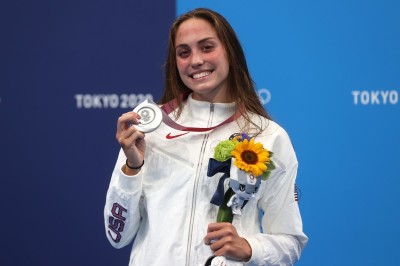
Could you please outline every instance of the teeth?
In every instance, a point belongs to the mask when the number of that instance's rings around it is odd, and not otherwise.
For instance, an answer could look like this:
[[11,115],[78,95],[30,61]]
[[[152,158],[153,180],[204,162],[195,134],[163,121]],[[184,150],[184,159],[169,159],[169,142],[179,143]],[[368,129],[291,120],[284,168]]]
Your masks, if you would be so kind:
[[209,72],[204,72],[196,74],[193,75],[194,80],[195,79],[200,78],[207,76],[211,74],[211,72],[207,71]]

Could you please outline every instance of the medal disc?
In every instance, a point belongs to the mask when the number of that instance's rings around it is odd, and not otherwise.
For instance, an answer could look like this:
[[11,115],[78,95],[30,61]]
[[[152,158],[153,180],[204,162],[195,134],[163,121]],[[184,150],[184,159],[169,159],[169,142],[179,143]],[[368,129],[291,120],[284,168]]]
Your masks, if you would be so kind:
[[163,117],[161,109],[153,102],[147,99],[146,100],[137,106],[133,111],[140,115],[139,123],[138,125],[134,125],[136,129],[142,132],[146,133],[151,132],[158,128],[161,123],[163,119]]

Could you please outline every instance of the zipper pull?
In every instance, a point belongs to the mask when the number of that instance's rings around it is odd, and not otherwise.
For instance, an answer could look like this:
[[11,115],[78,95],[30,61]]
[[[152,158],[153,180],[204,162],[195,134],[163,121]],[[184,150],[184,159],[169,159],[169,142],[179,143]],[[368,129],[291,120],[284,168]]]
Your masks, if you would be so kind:
[[212,103],[210,103],[210,112],[214,112],[214,104]]

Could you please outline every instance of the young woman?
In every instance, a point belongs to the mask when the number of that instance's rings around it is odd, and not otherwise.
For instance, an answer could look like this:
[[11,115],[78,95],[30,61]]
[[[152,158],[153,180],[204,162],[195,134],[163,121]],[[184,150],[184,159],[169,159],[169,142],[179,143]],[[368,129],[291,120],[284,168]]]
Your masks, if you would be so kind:
[[[169,117],[187,129],[176,129],[163,123],[154,131],[145,135],[134,127],[139,123],[140,116],[133,112],[124,113],[118,120],[116,137],[122,148],[113,172],[107,196],[104,214],[106,233],[112,245],[118,248],[123,247],[133,242],[130,265],[203,265],[212,256],[226,259],[225,265],[293,265],[298,259],[308,239],[302,231],[302,223],[297,202],[294,193],[297,168],[297,160],[287,133],[268,116],[260,102],[251,79],[240,43],[228,22],[219,14],[208,9],[196,9],[179,17],[172,26],[169,38],[169,49],[165,72],[165,89],[161,104],[171,110]],[[235,159],[228,153],[231,170],[243,173],[252,180],[259,180],[250,196],[235,207],[239,214],[234,214],[229,222],[217,222],[219,206],[209,203],[220,186],[227,191],[231,185],[228,178],[220,182],[221,173],[210,174],[211,162],[219,143],[230,139],[229,143],[247,145]],[[265,176],[267,166],[270,170],[268,179],[259,177],[258,170]],[[260,213],[264,214],[260,220]]]

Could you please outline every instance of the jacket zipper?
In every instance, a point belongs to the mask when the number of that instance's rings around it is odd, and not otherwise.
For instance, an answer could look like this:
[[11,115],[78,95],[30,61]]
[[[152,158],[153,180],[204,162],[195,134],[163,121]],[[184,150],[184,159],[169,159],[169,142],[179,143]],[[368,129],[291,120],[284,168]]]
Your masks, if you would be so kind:
[[[187,245],[186,260],[185,266],[190,266],[191,254],[192,239],[193,233],[193,226],[197,201],[197,197],[199,184],[202,179],[200,175],[202,168],[203,157],[204,157],[206,145],[208,141],[209,135],[209,133],[205,134],[205,135],[202,143],[196,170],[194,185],[193,189],[191,209],[189,229]],[[209,119],[207,123],[207,127],[211,127],[213,119],[214,113],[214,104],[210,102],[210,112]]]

